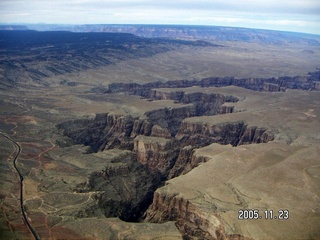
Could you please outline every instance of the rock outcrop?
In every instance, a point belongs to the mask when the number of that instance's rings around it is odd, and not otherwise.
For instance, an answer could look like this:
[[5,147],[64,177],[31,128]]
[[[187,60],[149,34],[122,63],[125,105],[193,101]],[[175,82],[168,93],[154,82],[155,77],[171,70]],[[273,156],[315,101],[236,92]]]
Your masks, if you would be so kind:
[[232,96],[225,96],[221,94],[209,94],[197,92],[195,93],[185,93],[181,91],[175,92],[164,92],[152,90],[150,95],[151,99],[160,100],[166,100],[168,99],[173,100],[177,103],[185,104],[185,106],[178,108],[166,108],[152,111],[145,113],[151,123],[155,124],[167,129],[171,134],[171,136],[175,136],[179,129],[183,119],[196,116],[200,116],[207,115],[209,116],[219,114],[231,113],[235,110],[233,106],[223,106],[223,103],[227,101],[237,101],[238,99]]
[[285,91],[286,89],[290,89],[313,90],[318,91],[320,78],[317,71],[313,73],[310,73],[306,76],[286,76],[275,78],[245,78],[223,77],[215,77],[205,78],[201,80],[178,80],[163,82],[155,82],[143,84],[129,83],[130,84],[120,83],[113,83],[108,86],[108,90],[105,92],[111,93],[120,92],[124,92],[145,97],[156,99],[167,99],[180,98],[184,95],[183,92],[178,92],[166,94],[151,89],[160,88],[185,88],[194,86],[209,87],[218,87],[231,86],[231,85],[257,91],[265,91],[274,92]]
[[163,223],[169,221],[175,221],[178,228],[184,235],[188,239],[202,239],[206,240],[225,239],[237,239],[248,240],[252,238],[245,237],[239,234],[227,234],[225,230],[225,222],[220,218],[218,214],[210,214],[202,211],[182,196],[178,194],[174,195],[169,195],[158,189],[154,195],[153,202],[147,212],[145,221],[156,223]]
[[191,170],[195,167],[201,162],[204,162],[208,160],[207,158],[203,157],[195,158],[194,153],[194,147],[190,145],[184,147],[180,149],[179,155],[174,165],[170,170],[169,174],[168,175],[168,179],[170,179],[186,173]]
[[167,138],[171,138],[171,133],[166,129],[168,128],[163,128],[157,125],[154,125],[152,128],[150,136],[156,137]]
[[126,156],[118,159],[114,159],[112,165],[110,165],[98,172],[96,171],[90,174],[86,186],[78,189],[78,191],[85,192],[99,192],[95,195],[96,203],[85,209],[79,213],[79,217],[92,217],[96,215],[96,212],[102,211],[106,217],[118,217],[123,220],[128,221],[139,221],[149,205],[152,201],[154,191],[162,184],[163,180],[160,174],[155,171],[151,173],[147,167],[137,161],[131,153]]
[[178,156],[179,152],[178,143],[175,141],[161,138],[138,136],[134,141],[134,153],[136,154],[137,160],[140,163],[147,166],[151,172],[159,171],[165,177],[174,164]]
[[178,130],[183,119],[189,117],[196,116],[196,111],[195,107],[191,105],[187,105],[179,108],[166,108],[150,111],[146,113],[146,115],[148,119],[152,124],[153,125],[157,125],[160,127],[169,131],[171,136],[174,136]]
[[[100,150],[113,148],[128,149],[132,148],[132,144],[127,139],[132,134],[140,134],[140,132],[132,133],[134,123],[134,119],[130,115],[124,116],[113,114],[97,114],[94,119],[73,120],[62,123],[57,126],[64,130],[64,134],[69,137],[77,144],[82,144],[90,146],[93,152],[95,152]],[[144,128],[136,128],[137,131],[143,131],[144,133]]]
[[174,108],[164,108],[146,112],[143,118],[113,114],[97,114],[95,118],[64,122],[58,125],[73,142],[90,146],[92,151],[106,151],[113,148],[129,150],[129,156],[114,160],[114,165],[108,166],[100,171],[96,171],[91,174],[86,185],[78,190],[82,192],[91,191],[97,191],[95,204],[82,211],[78,216],[94,216],[97,211],[108,217],[118,217],[127,221],[140,221],[148,207],[152,202],[153,194],[155,194],[152,205],[145,216],[147,221],[156,222],[175,221],[177,226],[184,235],[204,239],[230,239],[242,236],[230,236],[225,233],[224,225],[218,215],[208,216],[180,196],[166,196],[155,192],[165,181],[189,172],[201,163],[208,161],[208,157],[196,154],[196,149],[215,143],[235,146],[254,143],[265,143],[274,139],[273,133],[265,128],[254,126],[248,126],[244,121],[226,122],[208,122],[194,121],[190,117],[233,113],[234,107],[226,102],[238,102],[236,97],[219,94],[210,94],[201,92],[187,93],[180,91],[151,90],[148,96],[150,100],[173,100],[181,105]]
[[221,114],[233,112],[234,108],[231,106],[222,106],[225,101],[237,101],[235,97],[218,94],[192,93],[189,94],[173,92],[167,96],[163,94],[163,99],[169,98],[185,105],[174,108],[165,108],[149,111],[145,113],[146,119],[135,118],[129,115],[124,116],[110,113],[106,114],[97,114],[94,119],[90,119],[72,120],[59,124],[58,127],[64,130],[64,134],[69,137],[77,144],[89,145],[94,152],[114,148],[127,149],[132,150],[134,137],[140,135],[157,137],[170,138],[174,137],[179,130],[183,119],[196,116]]
[[245,144],[258,143],[265,143],[274,139],[274,135],[269,131],[265,128],[259,128],[255,126],[248,127],[246,123],[242,121],[236,122],[232,122],[212,124],[208,123],[199,122],[183,121],[176,137],[180,142],[182,146],[193,145],[191,146],[202,147],[208,145],[212,143],[218,143],[226,145],[231,144],[232,146],[236,146]]
[[147,120],[135,119],[133,124],[132,131],[130,135],[131,138],[133,138],[139,135],[142,135],[147,136],[151,135],[152,129],[153,129],[153,125],[148,121]]
[[104,130],[107,124],[107,118],[108,114],[97,114],[94,119],[79,119],[67,121],[57,125],[58,129],[63,129],[63,133],[72,140],[74,144],[83,144],[91,147],[94,151],[98,151],[101,145],[100,139],[103,138],[102,134],[105,134]]

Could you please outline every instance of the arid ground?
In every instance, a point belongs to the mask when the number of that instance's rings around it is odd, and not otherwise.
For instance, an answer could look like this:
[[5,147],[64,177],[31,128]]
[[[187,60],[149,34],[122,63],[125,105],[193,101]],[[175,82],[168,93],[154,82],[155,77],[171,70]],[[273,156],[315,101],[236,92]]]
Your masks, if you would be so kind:
[[[68,38],[71,42],[26,42],[25,46],[18,41],[10,46],[6,31],[1,31],[1,37],[8,41],[1,45],[0,135],[0,239],[34,239],[22,216],[20,201],[20,178],[14,166],[14,157],[18,154],[16,166],[23,176],[23,207],[29,222],[41,239],[319,239],[320,205],[320,37],[314,36],[318,44],[297,40],[279,42],[206,40],[193,38],[191,42],[183,40],[156,40],[131,37],[134,35],[98,35],[90,41]],[[20,155],[13,141],[22,147]]]

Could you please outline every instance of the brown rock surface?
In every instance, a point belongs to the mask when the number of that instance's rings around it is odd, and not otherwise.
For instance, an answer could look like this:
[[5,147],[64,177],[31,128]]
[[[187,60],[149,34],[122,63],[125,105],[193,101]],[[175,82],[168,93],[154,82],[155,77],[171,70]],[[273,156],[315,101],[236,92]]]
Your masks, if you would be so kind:
[[[319,93],[312,90],[319,90],[319,47],[294,43],[280,45],[237,42],[223,42],[224,47],[204,47],[204,42],[185,44],[164,40],[140,40],[131,35],[130,39],[115,40],[113,47],[103,39],[98,45],[87,42],[80,48],[85,51],[74,51],[75,47],[60,41],[49,48],[32,41],[25,45],[25,38],[20,38],[21,48],[4,49],[0,89],[0,129],[23,147],[17,164],[24,177],[24,204],[27,216],[42,239],[180,239],[182,233],[185,239],[223,238],[238,239],[251,236],[257,239],[282,238],[319,238],[319,137]],[[19,207],[19,178],[13,167],[14,146],[4,138],[0,138],[1,189],[0,239],[28,239],[32,237],[22,219]],[[288,221],[237,220],[238,210],[242,208],[271,209],[275,211],[287,207],[291,215]],[[267,142],[269,130],[274,134],[275,142],[234,146],[213,144],[201,149],[195,149],[211,143],[212,139],[224,144],[234,141],[241,144]],[[134,138],[141,139],[148,153],[140,155],[141,165],[134,151]],[[186,141],[180,145],[176,136],[182,123],[200,130],[181,133]],[[146,210],[153,201],[154,194],[154,202],[146,215],[148,220],[163,224],[141,222]],[[217,125],[217,135],[209,136]],[[167,170],[168,177],[157,172]],[[303,89],[312,91],[293,91],[289,89]],[[176,142],[180,151],[174,152]],[[165,184],[165,177],[173,178]],[[150,171],[147,162],[155,170]],[[62,129],[55,128],[60,122]],[[156,188],[166,185],[155,193]],[[200,145],[193,146],[196,139]],[[230,133],[233,137],[223,136]],[[122,221],[140,221],[127,223]]]
[[162,174],[166,175],[168,171],[172,168],[173,164],[174,164],[179,152],[177,143],[172,140],[160,138],[142,136],[138,136],[134,141],[134,151],[137,156],[137,161],[143,164],[148,166],[149,169],[153,172],[158,171]]
[[[227,121],[234,121],[245,120],[250,126],[259,125],[275,130],[275,141],[262,144],[254,144],[237,146],[213,144],[193,151],[190,157],[180,162],[179,157],[176,163],[187,162],[186,166],[198,166],[185,174],[167,181],[166,185],[156,191],[153,202],[147,212],[147,221],[155,222],[176,221],[178,228],[187,235],[204,239],[227,239],[239,236],[257,239],[316,239],[320,237],[318,225],[320,221],[319,213],[320,189],[319,173],[320,137],[320,111],[319,107],[320,101],[319,94],[310,92],[290,91],[283,93],[256,93],[235,88],[223,88],[219,91],[225,93],[231,91],[242,100],[235,104],[235,111],[242,111],[231,114],[190,118],[186,120],[190,124],[202,122],[204,124],[219,124]],[[250,127],[243,134],[240,141],[263,139],[263,129]],[[249,210],[258,209],[261,219],[254,220],[238,220],[239,210]],[[265,209],[272,210],[275,216],[280,217],[278,210],[289,210],[289,219],[285,220],[273,219],[266,219],[264,213]]]
[[215,123],[202,122],[184,121],[181,125],[180,129],[176,136],[184,144],[189,145],[191,144],[195,146],[204,146],[214,142],[217,142],[221,144],[230,144],[234,146],[243,144],[258,143],[265,143],[269,141],[274,139],[273,133],[264,128],[259,128],[255,126],[249,127],[243,121],[231,122],[219,123],[215,124]]
[[[214,144],[199,150],[198,153],[211,159],[194,169],[187,174],[168,181],[167,185],[157,190],[152,204],[147,213],[147,220],[154,222],[163,222],[167,220],[176,220],[180,228],[187,224],[192,226],[186,234],[194,235],[194,231],[199,228],[213,238],[218,238],[218,234],[226,236],[234,234],[239,234],[256,239],[290,239],[319,238],[318,226],[319,219],[319,179],[316,174],[319,170],[317,157],[320,153],[319,146],[302,147],[290,146],[283,143],[273,143],[241,146],[235,148]],[[272,210],[276,216],[279,209],[287,209],[290,215],[288,220],[266,220],[263,211],[267,209]],[[239,220],[238,216],[241,209],[258,209],[262,218],[257,220]]]

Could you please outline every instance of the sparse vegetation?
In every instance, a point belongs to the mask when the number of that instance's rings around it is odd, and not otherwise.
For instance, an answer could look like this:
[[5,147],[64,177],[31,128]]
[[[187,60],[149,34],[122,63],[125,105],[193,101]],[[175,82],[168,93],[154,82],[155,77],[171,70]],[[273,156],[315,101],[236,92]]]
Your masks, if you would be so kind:
[[[42,239],[96,237],[151,238],[158,235],[174,239],[189,238],[243,237],[264,238],[319,238],[318,228],[319,172],[320,117],[319,76],[320,47],[313,41],[293,35],[289,44],[281,34],[281,42],[273,41],[276,36],[272,34],[261,42],[245,37],[236,42],[231,39],[202,39],[194,41],[144,38],[130,34],[15,31],[11,32],[1,31],[0,129],[21,145],[23,151],[17,162],[25,178],[24,196],[27,215]],[[12,159],[13,146],[4,138],[0,138],[0,171],[1,187],[0,238],[9,239],[32,238],[20,217],[18,177],[13,170]],[[237,220],[237,211],[241,208],[278,210],[285,208],[290,211],[290,220],[279,222],[264,219],[250,222]]]

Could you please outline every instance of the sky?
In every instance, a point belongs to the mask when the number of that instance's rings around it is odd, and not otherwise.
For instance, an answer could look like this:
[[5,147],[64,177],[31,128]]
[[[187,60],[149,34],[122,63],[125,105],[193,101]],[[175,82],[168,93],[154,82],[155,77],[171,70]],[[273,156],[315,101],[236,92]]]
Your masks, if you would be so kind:
[[166,24],[227,26],[268,29],[312,33],[320,35],[320,0],[155,0],[70,0],[0,0],[0,23],[12,24],[31,23],[64,24]]

